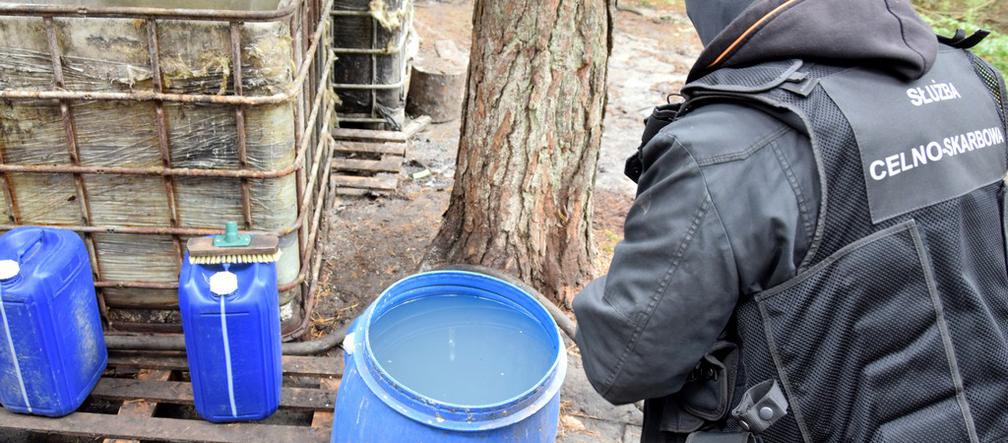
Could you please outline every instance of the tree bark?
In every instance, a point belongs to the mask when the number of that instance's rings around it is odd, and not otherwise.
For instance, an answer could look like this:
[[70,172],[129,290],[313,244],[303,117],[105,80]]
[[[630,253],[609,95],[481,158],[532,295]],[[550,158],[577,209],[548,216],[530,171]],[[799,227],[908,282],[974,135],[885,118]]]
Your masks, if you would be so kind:
[[475,0],[473,38],[454,185],[450,203],[426,264],[460,263],[485,265],[512,273],[553,300],[564,303],[593,276],[594,245],[591,232],[592,200],[606,101],[607,64],[611,46],[611,20],[609,0]]

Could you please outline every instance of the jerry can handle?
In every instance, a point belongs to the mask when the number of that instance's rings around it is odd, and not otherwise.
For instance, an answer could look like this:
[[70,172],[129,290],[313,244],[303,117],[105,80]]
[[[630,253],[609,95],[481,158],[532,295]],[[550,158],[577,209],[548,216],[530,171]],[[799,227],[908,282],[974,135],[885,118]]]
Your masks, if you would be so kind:
[[12,257],[0,257],[10,259],[20,264],[30,259],[39,248],[44,238],[45,233],[43,229],[36,228],[34,229],[28,229],[11,232],[9,235],[13,240],[13,244],[16,254]]

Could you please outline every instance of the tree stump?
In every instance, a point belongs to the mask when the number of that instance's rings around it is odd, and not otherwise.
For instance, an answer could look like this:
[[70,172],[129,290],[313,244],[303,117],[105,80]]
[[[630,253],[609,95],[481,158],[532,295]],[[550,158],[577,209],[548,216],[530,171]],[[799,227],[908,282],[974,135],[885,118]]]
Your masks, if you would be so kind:
[[428,115],[433,123],[442,123],[452,121],[460,117],[466,84],[466,68],[469,58],[450,40],[438,40],[433,45],[434,51],[420,53],[415,61],[407,102],[407,112],[413,116]]
[[425,115],[430,116],[433,123],[442,123],[452,121],[460,117],[465,86],[465,71],[460,69],[454,72],[445,72],[439,69],[416,65],[413,69],[407,103],[407,112],[411,115],[416,116]]

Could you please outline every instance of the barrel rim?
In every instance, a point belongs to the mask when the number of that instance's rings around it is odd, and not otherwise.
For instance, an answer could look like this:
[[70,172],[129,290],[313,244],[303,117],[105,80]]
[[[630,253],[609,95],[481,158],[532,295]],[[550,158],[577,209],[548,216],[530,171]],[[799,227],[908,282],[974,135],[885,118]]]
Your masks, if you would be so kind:
[[[485,273],[457,270],[437,270],[407,276],[386,288],[365,312],[357,323],[353,337],[353,349],[362,353],[361,358],[354,358],[354,362],[361,377],[372,391],[388,406],[413,420],[438,428],[459,431],[477,431],[501,428],[521,421],[538,412],[559,394],[566,374],[567,356],[561,332],[546,308],[528,291],[506,280]],[[541,323],[551,340],[555,340],[556,354],[550,367],[541,378],[527,390],[513,397],[496,403],[484,405],[460,405],[431,399],[399,383],[375,360],[371,347],[369,333],[372,320],[381,303],[407,286],[428,279],[441,279],[463,277],[461,281],[427,286],[463,286],[493,294],[514,304],[516,309],[523,309]],[[472,285],[481,281],[497,286],[497,292]],[[510,294],[499,294],[504,291],[523,295],[518,299],[512,298]]]

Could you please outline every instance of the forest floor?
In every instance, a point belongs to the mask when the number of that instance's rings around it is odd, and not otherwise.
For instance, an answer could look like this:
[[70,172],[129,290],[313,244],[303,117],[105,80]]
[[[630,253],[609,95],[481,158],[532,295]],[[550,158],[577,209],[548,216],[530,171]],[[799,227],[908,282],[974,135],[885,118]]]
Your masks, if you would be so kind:
[[[313,335],[321,335],[357,316],[386,286],[416,271],[439,227],[450,196],[459,132],[459,120],[427,127],[411,145],[398,192],[379,198],[341,198],[330,214],[330,238],[326,245],[322,297],[314,318]],[[594,204],[595,212],[593,231],[599,252],[596,272],[601,275],[608,267],[614,245],[622,238],[623,220],[633,200],[635,185],[623,175],[623,161],[639,147],[642,123],[654,106],[665,103],[668,95],[678,91],[701,46],[680,6],[644,1],[623,2],[615,17],[614,45],[609,68],[609,96]],[[638,442],[641,412],[631,405],[615,409],[593,392],[584,374],[577,349],[571,344],[567,383],[563,393],[562,442]],[[467,55],[471,44],[472,0],[441,2],[419,0],[416,4],[415,28],[421,39],[421,55],[441,39],[450,41]],[[412,174],[427,169],[432,173],[428,178],[413,181]]]

